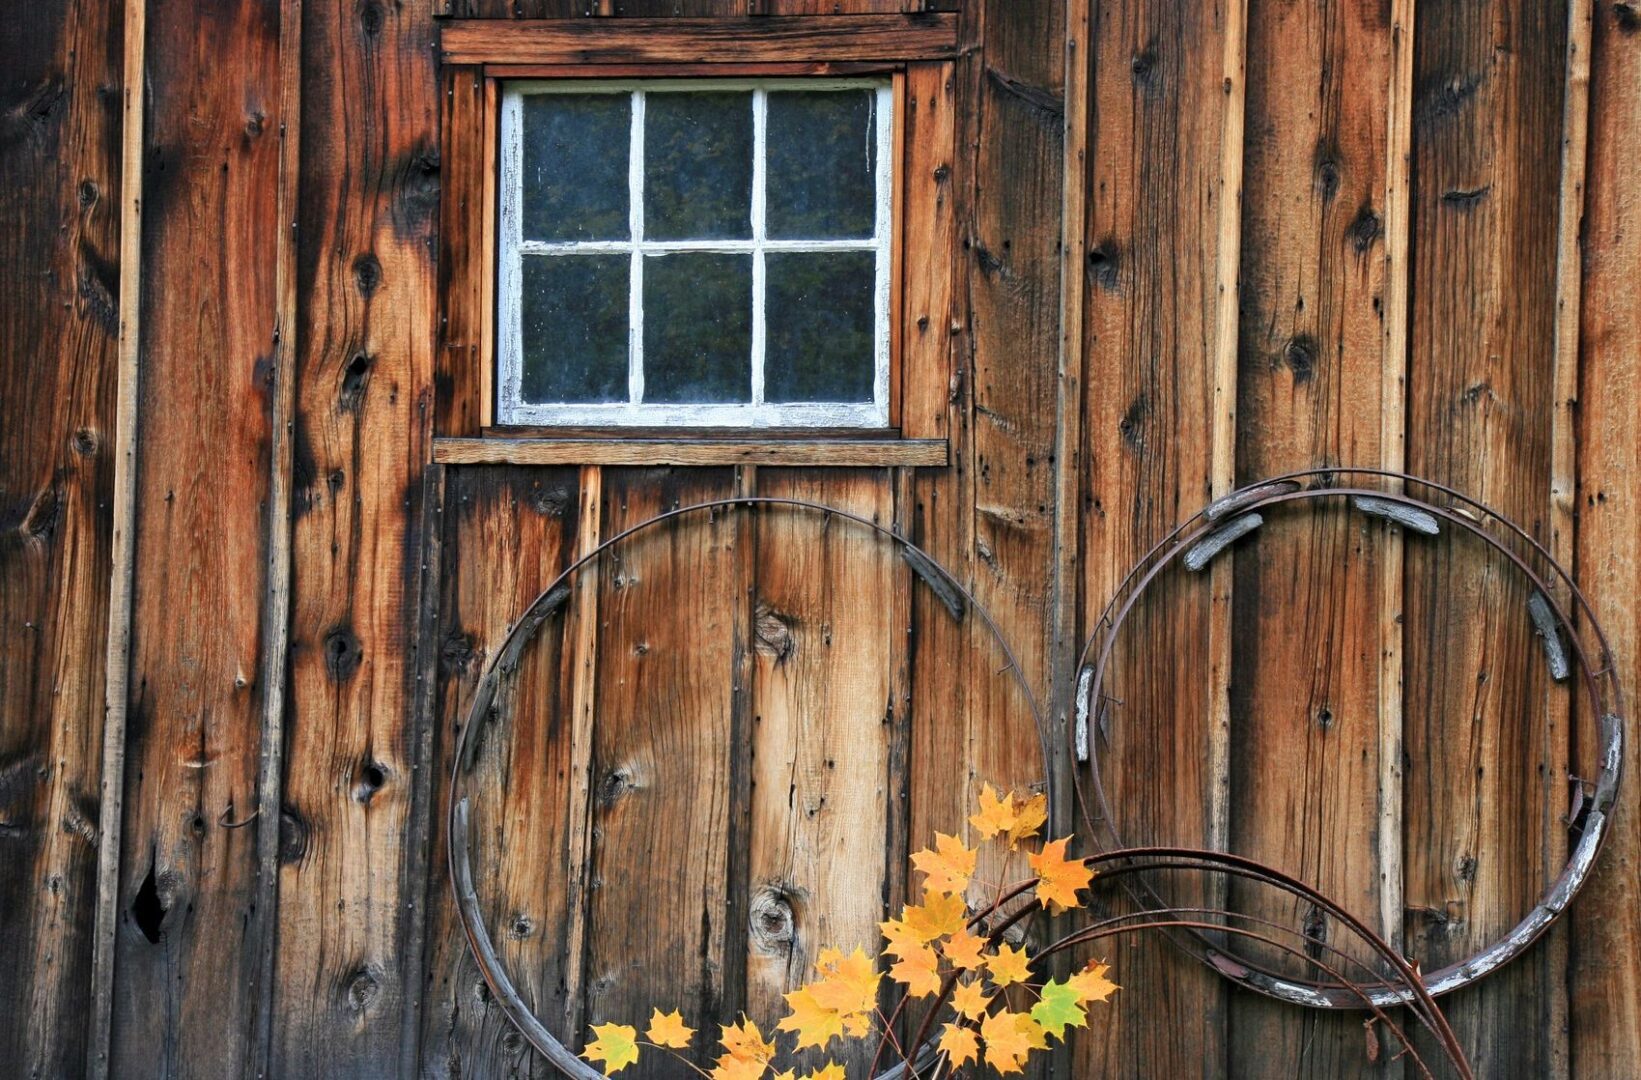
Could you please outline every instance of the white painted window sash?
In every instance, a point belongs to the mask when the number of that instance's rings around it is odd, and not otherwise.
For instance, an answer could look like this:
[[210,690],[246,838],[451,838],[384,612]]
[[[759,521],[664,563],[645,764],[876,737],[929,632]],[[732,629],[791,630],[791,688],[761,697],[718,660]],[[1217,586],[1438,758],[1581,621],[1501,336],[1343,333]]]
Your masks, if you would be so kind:
[[[882,80],[564,80],[507,83],[502,102],[501,193],[497,235],[500,243],[497,334],[499,423],[554,426],[831,427],[884,427],[888,424],[892,218],[892,90]],[[790,252],[870,251],[875,253],[873,399],[867,402],[771,403],[764,400],[768,322],[765,253]],[[772,239],[767,236],[767,109],[770,90],[875,89],[876,195],[874,235],[844,239]],[[644,151],[646,98],[650,92],[710,90],[750,91],[755,115],[749,240],[651,241],[644,237]],[[752,255],[750,403],[653,404],[644,402],[644,257],[687,251]],[[625,93],[629,98],[629,236],[623,240],[549,242],[525,240],[522,234],[523,146],[522,101],[530,93]],[[522,282],[523,258],[625,253],[629,256],[628,401],[612,403],[530,403],[523,401]]]

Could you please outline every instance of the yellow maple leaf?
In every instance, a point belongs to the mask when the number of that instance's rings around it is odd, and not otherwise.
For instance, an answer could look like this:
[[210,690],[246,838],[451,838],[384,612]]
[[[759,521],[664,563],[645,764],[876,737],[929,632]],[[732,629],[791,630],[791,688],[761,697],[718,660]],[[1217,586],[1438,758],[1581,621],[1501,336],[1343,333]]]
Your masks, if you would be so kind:
[[941,947],[941,952],[960,969],[972,969],[980,967],[983,961],[982,951],[986,943],[985,939],[970,932],[966,926],[947,937]]
[[1091,959],[1084,969],[1073,975],[1067,980],[1067,984],[1076,992],[1080,1004],[1092,1001],[1105,1002],[1115,992],[1121,988],[1108,978],[1109,965]]
[[984,783],[978,799],[979,812],[968,819],[982,837],[988,838],[1007,832],[1013,827],[1016,818],[1012,796],[999,796],[989,783]]
[[1003,987],[1016,983],[1025,983],[1029,977],[1029,958],[1023,948],[1017,949],[1007,945],[999,945],[997,951],[986,958],[988,970],[997,986]]
[[652,1008],[652,1016],[646,1034],[648,1040],[657,1045],[675,1049],[688,1047],[695,1031],[684,1024],[680,1012],[675,1010],[669,1014],[664,1014],[657,1008]]
[[1035,836],[1039,829],[1047,822],[1047,795],[1040,793],[1028,799],[1023,799],[1017,794],[1013,795],[1016,809],[1016,820],[1009,832],[1009,847],[1013,848],[1022,840]]
[[950,894],[961,894],[967,889],[976,865],[978,852],[966,848],[960,839],[952,835],[936,832],[936,850],[922,850],[910,856],[914,867],[925,875],[927,888]]
[[963,899],[936,891],[926,892],[923,905],[907,906],[903,909],[903,918],[906,926],[919,943],[929,943],[940,937],[958,932],[966,926],[967,912]]
[[612,1023],[592,1025],[591,1030],[596,1038],[585,1046],[582,1057],[594,1062],[602,1061],[605,1075],[609,1076],[638,1061],[639,1051],[636,1044],[637,1032],[632,1026]]
[[918,950],[909,952],[897,963],[890,968],[890,977],[906,985],[910,996],[915,997],[927,996],[939,992],[941,981],[938,971],[938,958],[934,950],[922,945]]
[[1065,857],[1069,836],[1046,843],[1040,853],[1028,855],[1028,861],[1038,878],[1036,892],[1038,899],[1048,905],[1052,913],[1078,906],[1077,891],[1087,887],[1093,875],[1092,870],[1080,860]]
[[977,1038],[973,1030],[955,1025],[947,1025],[939,1041],[938,1050],[948,1055],[950,1067],[955,1069],[970,1061],[978,1059],[979,1047]]
[[761,1080],[766,1074],[768,1066],[765,1062],[738,1058],[730,1054],[725,1054],[720,1057],[709,1075],[712,1080]]
[[988,1016],[982,1021],[980,1034],[985,1044],[985,1060],[991,1067],[1004,1074],[1022,1071],[1022,1066],[1037,1039],[1031,1033],[1036,1024],[1025,1014],[1003,1010]]
[[755,1023],[744,1016],[738,1025],[721,1025],[721,1042],[726,1052],[725,1057],[739,1061],[752,1062],[766,1066],[773,1060],[775,1049],[773,1043],[766,1041]]
[[982,788],[978,801],[979,812],[969,818],[970,822],[982,836],[988,838],[1001,834],[1006,835],[1009,847],[1014,849],[1021,840],[1034,836],[1047,819],[1047,802],[1045,794],[1039,794],[1028,799],[1015,792],[1000,796],[987,782]]
[[799,1048],[810,1046],[823,1047],[834,1037],[841,1036],[847,1029],[851,1035],[863,1035],[870,1031],[870,1014],[875,1009],[880,977],[871,959],[858,946],[848,957],[835,949],[824,949],[818,958],[817,979],[784,996],[792,1012],[777,1022],[778,1030],[797,1032]]
[[976,978],[967,983],[960,984],[954,989],[951,999],[951,1004],[959,1015],[968,1019],[979,1019],[984,1013],[992,998],[984,993],[983,984]]
[[890,919],[879,924],[883,935],[887,943],[884,948],[884,952],[896,956],[901,956],[910,950],[914,950],[922,946],[924,942],[903,917]]

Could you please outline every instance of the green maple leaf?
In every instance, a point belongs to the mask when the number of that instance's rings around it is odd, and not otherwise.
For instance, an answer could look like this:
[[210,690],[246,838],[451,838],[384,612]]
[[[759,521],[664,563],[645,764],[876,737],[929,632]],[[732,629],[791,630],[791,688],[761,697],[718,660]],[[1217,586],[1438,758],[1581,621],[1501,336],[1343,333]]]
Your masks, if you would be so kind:
[[1063,1040],[1065,1027],[1086,1027],[1086,1013],[1079,1003],[1076,990],[1066,982],[1050,981],[1042,987],[1040,1000],[1031,1010],[1030,1017],[1048,1033]]

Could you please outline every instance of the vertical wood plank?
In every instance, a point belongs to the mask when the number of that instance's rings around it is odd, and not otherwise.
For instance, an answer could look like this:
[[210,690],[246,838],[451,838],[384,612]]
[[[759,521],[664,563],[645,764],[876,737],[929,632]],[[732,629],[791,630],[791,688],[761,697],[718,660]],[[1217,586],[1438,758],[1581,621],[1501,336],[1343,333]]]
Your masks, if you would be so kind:
[[302,151],[294,453],[300,488],[293,514],[290,690],[284,803],[309,838],[299,858],[285,859],[280,870],[276,1018],[270,1070],[282,1076],[368,1069],[398,1056],[407,983],[416,984],[402,964],[411,906],[425,884],[406,879],[410,856],[403,843],[412,810],[414,663],[422,466],[429,454],[439,156],[432,16],[424,5],[309,6],[302,11]]
[[[1635,282],[1641,279],[1641,200],[1636,199],[1633,178],[1641,173],[1641,99],[1632,90],[1641,83],[1641,15],[1630,5],[1600,0],[1594,7],[1588,123],[1587,192],[1583,213],[1577,404],[1572,413],[1577,435],[1577,578],[1591,597],[1612,643],[1612,661],[1632,703],[1641,687],[1641,416],[1641,313],[1634,301]],[[1641,905],[1641,819],[1633,785],[1621,799],[1610,836],[1594,875],[1571,911],[1571,1075],[1621,1075],[1641,1059]],[[1579,715],[1575,761],[1586,761],[1597,745],[1594,716]],[[1625,747],[1625,780],[1641,775],[1634,737]]]
[[486,309],[484,283],[494,274],[493,261],[486,259],[486,245],[475,238],[493,236],[485,194],[495,183],[488,173],[486,129],[495,123],[481,68],[451,65],[442,72],[440,84],[442,139],[441,197],[438,266],[438,334],[434,376],[434,431],[440,435],[478,435],[484,423],[486,341],[492,321]]
[[[1084,269],[1087,365],[1081,506],[1082,605],[1090,614],[1100,610],[1132,563],[1176,522],[1208,501],[1214,476],[1213,432],[1218,370],[1220,183],[1236,85],[1225,80],[1234,13],[1201,6],[1135,3],[1096,9],[1091,48],[1093,63],[1088,229]],[[1212,753],[1205,690],[1213,673],[1210,593],[1202,581],[1175,578],[1164,579],[1125,632],[1111,692],[1109,731],[1097,731],[1106,785],[1127,840],[1203,845],[1212,835],[1215,776],[1205,767]],[[1216,976],[1172,950],[1141,942],[1112,954],[1115,978],[1125,988],[1101,1026],[1079,1042],[1076,1071],[1214,1076],[1224,1068],[1224,991]],[[1167,894],[1185,904],[1202,894],[1203,883],[1183,882]],[[1171,659],[1160,669],[1150,660],[1160,655]]]
[[[892,675],[905,646],[904,629],[897,635],[888,598],[906,569],[888,542],[853,523],[802,511],[772,508],[759,514],[756,546],[750,856],[751,917],[746,975],[748,1015],[769,1026],[787,1011],[782,995],[810,980],[821,949],[878,951],[888,868],[885,842],[890,830],[889,756],[896,712],[890,699]],[[759,473],[759,495],[811,500],[888,525],[893,521],[893,491],[884,470],[764,470]],[[811,1066],[828,1057],[858,1072],[869,1067],[873,1051],[870,1039],[841,1052],[812,1056]]]
[[[1394,42],[1390,11],[1348,2],[1318,4],[1254,1],[1250,4],[1236,472],[1239,484],[1298,469],[1332,465],[1382,466],[1382,417],[1400,403],[1385,400],[1381,354],[1385,328],[1388,132]],[[1380,903],[1381,843],[1401,844],[1400,834],[1374,834],[1379,808],[1383,580],[1387,531],[1340,506],[1273,514],[1258,543],[1236,553],[1234,567],[1230,849],[1293,873],[1355,912],[1377,913]],[[1360,1015],[1320,1013],[1237,993],[1229,1010],[1231,1069],[1235,1075],[1370,1073]],[[1231,908],[1300,930],[1309,912],[1263,888],[1231,886]],[[1362,960],[1370,955],[1330,927],[1329,941]],[[1278,968],[1311,979],[1319,973],[1273,957]]]
[[[1415,236],[1407,459],[1412,472],[1464,489],[1548,541],[1552,381],[1557,215],[1566,13],[1552,5],[1487,3],[1418,4],[1412,207]],[[1542,665],[1521,660],[1535,656],[1524,581],[1462,539],[1407,545],[1406,738],[1407,949],[1427,970],[1463,957],[1516,923],[1540,894],[1566,830],[1556,821],[1566,793],[1555,767],[1565,759],[1566,730],[1554,727]],[[1552,1070],[1554,1051],[1549,1009],[1558,978],[1543,950],[1534,950],[1469,993],[1449,999],[1448,1015],[1482,1076],[1541,1076]]]
[[[681,1008],[690,1026],[715,1031],[727,998],[739,996],[723,979],[726,948],[739,947],[744,928],[727,926],[733,697],[731,682],[737,528],[731,516],[701,513],[650,531],[611,551],[601,571],[598,652],[600,705],[593,735],[594,840],[587,920],[586,1023],[642,1021],[658,1002]],[[730,496],[735,481],[730,470],[606,469],[604,535],[609,536],[667,509]],[[670,1075],[671,1064],[656,1055],[638,1065],[639,1075]],[[585,1030],[575,1033],[573,1046],[584,1042]]]
[[[484,468],[451,470],[447,476],[436,632],[420,648],[436,651],[438,671],[436,761],[432,804],[440,818],[426,887],[427,943],[418,1075],[429,1077],[549,1076],[553,1074],[493,1003],[460,929],[446,873],[448,839],[442,822],[453,749],[479,677],[513,622],[570,561],[579,543],[577,476],[575,469]],[[565,877],[571,825],[565,814],[572,790],[574,650],[564,647],[585,633],[573,611],[565,619],[545,625],[521,657],[518,674],[500,695],[463,789],[472,800],[475,886],[500,955],[528,1004],[561,1035],[570,1034],[553,1022],[566,1013],[571,892]]]
[[256,809],[262,708],[260,607],[265,591],[266,496],[270,473],[270,390],[267,373],[278,309],[274,267],[281,89],[278,64],[279,8],[250,0],[211,7],[157,0],[147,10],[141,368],[127,770],[111,1074],[228,1075],[252,1061],[261,922],[273,914],[256,905],[258,833],[278,823],[253,818]]
[[15,1014],[0,1027],[0,1057],[19,1075],[78,1076],[86,1064],[84,1038],[99,1031],[90,981],[99,906],[100,805],[118,810],[117,784],[103,785],[104,646],[124,625],[117,604],[111,621],[109,566],[118,549],[111,501],[125,476],[117,427],[122,368],[119,339],[122,215],[120,78],[122,6],[53,2],[10,11],[0,39],[0,216],[0,433],[0,850],[9,869],[0,893],[0,987]]

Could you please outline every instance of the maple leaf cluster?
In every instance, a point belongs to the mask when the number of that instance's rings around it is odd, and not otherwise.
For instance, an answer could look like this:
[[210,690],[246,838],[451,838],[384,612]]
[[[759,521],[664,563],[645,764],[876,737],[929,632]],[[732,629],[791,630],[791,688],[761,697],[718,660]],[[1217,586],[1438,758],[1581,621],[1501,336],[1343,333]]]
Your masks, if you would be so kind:
[[[827,1050],[834,1040],[862,1039],[875,1034],[888,1041],[897,1015],[885,1017],[878,1007],[884,977],[904,987],[901,1010],[914,1000],[934,997],[923,1027],[938,1016],[946,1021],[934,1044],[939,1075],[979,1061],[1001,1074],[1020,1072],[1031,1052],[1048,1048],[1050,1038],[1064,1040],[1067,1027],[1087,1027],[1089,1004],[1107,1001],[1117,989],[1104,963],[1093,961],[1067,978],[1034,981],[1034,957],[1023,944],[1008,944],[1001,930],[986,931],[987,918],[1000,912],[1004,898],[1030,894],[1051,913],[1077,907],[1094,874],[1082,860],[1067,857],[1069,836],[1046,842],[1024,854],[1033,876],[1016,889],[1005,890],[1008,867],[1023,844],[1035,839],[1048,818],[1045,795],[998,794],[986,783],[969,823],[980,837],[1003,844],[1001,881],[985,883],[976,877],[981,854],[958,837],[936,832],[934,848],[912,854],[912,864],[925,880],[922,902],[904,905],[900,915],[881,923],[885,955],[893,960],[885,973],[859,946],[847,954],[834,948],[820,951],[813,980],[784,996],[788,1009],[775,1030],[795,1036],[792,1050]],[[720,1026],[720,1052],[709,1072],[685,1060],[691,1070],[712,1080],[846,1080],[843,1066],[829,1062],[799,1077],[794,1069],[776,1072],[777,1046],[744,1016],[737,1024]],[[673,1052],[690,1049],[696,1034],[676,1011],[666,1015],[655,1009],[643,1041],[631,1025],[595,1024],[582,1056],[603,1065],[607,1077],[638,1061],[641,1045]],[[973,887],[995,886],[992,904],[972,914],[967,897]],[[915,1057],[921,1043],[902,1056]]]

